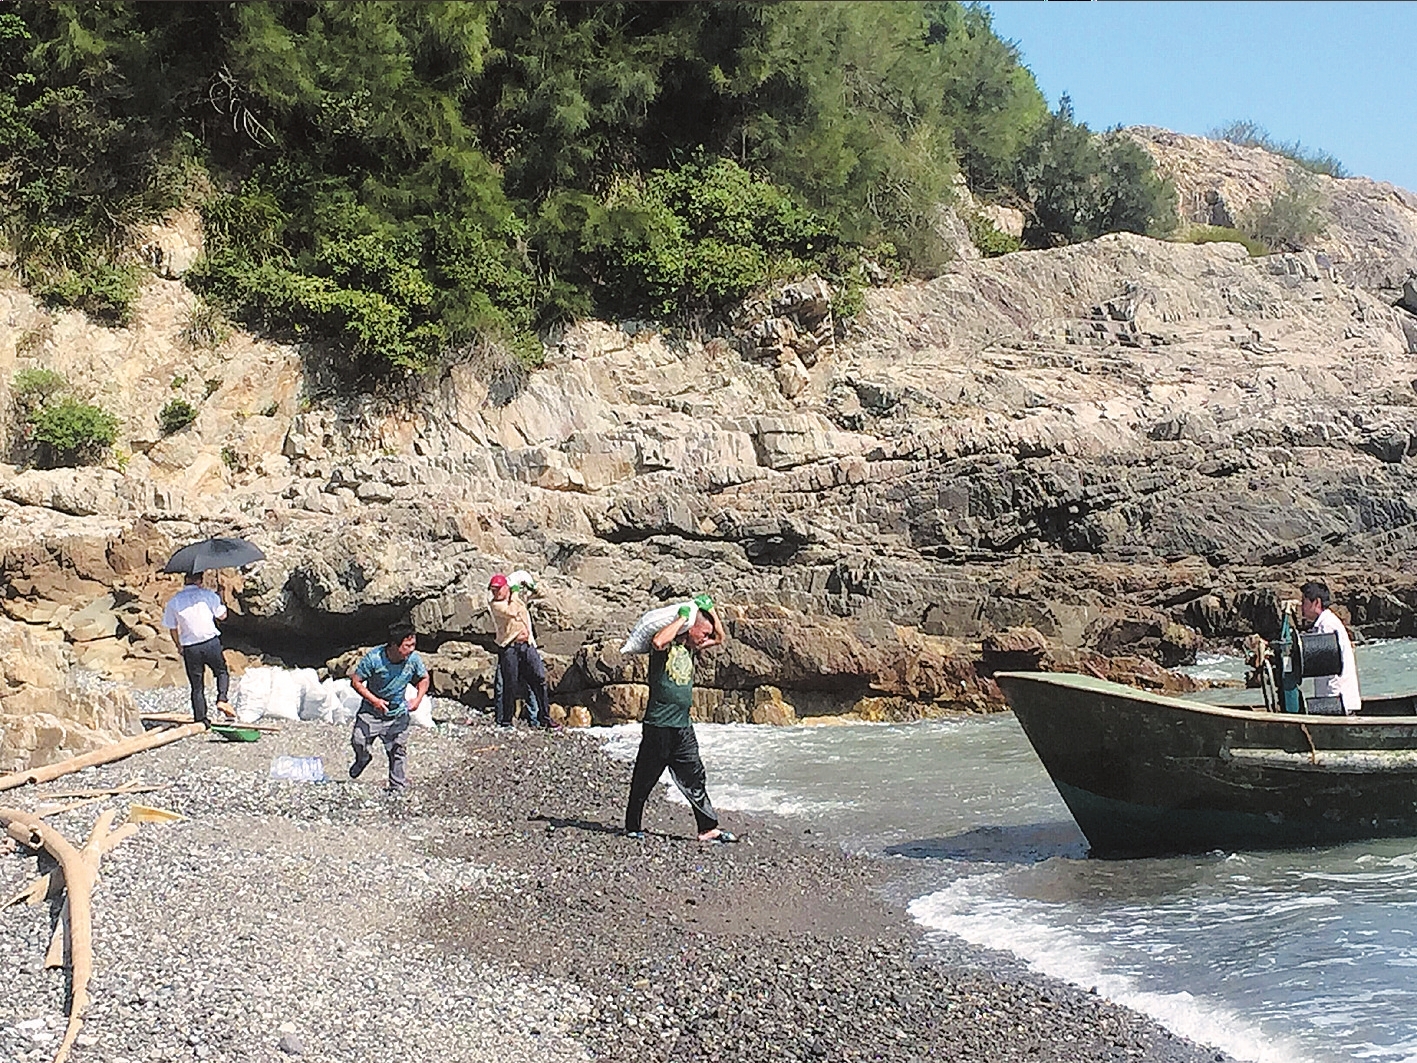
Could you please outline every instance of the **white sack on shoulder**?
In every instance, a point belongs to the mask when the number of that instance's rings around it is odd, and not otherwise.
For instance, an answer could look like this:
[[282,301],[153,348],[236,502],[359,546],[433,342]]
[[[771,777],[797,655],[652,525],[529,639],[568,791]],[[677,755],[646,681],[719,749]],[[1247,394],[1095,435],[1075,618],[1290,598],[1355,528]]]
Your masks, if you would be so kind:
[[686,601],[655,608],[643,614],[630,632],[620,650],[621,654],[642,654],[649,653],[653,647],[653,637],[677,618],[679,611],[686,604],[690,611],[687,626],[692,626],[697,619],[698,609],[694,602]]

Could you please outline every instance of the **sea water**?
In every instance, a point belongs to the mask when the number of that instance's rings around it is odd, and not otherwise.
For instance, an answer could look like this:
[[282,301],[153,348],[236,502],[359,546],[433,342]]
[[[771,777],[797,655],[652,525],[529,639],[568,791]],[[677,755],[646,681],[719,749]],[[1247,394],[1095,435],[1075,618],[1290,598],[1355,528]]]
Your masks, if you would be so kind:
[[[731,810],[773,814],[898,865],[918,887],[908,911],[926,929],[1013,954],[1034,970],[1087,987],[1155,1018],[1173,1030],[1251,1061],[1417,1060],[1417,839],[1389,839],[1319,849],[1109,861],[1088,858],[1086,843],[1011,713],[897,725],[845,724],[777,728],[731,725],[697,727],[713,800],[731,827]],[[1417,688],[1417,641],[1358,647],[1365,693],[1392,693]],[[610,752],[632,758],[638,729],[629,726],[607,736]],[[1238,660],[1199,661],[1218,678],[1243,674]]]

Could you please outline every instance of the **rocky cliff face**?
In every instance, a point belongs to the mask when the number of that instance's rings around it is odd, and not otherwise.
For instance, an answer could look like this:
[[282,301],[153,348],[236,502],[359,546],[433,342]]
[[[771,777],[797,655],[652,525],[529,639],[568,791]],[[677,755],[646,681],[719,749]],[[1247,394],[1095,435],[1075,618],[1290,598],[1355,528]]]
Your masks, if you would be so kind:
[[[531,374],[474,357],[407,398],[326,397],[295,351],[236,334],[213,349],[184,348],[177,336],[192,299],[176,280],[152,279],[134,331],[102,331],[76,315],[47,315],[12,288],[0,337],[0,370],[50,363],[123,412],[131,458],[124,469],[0,471],[0,605],[15,620],[65,635],[81,663],[142,682],[177,682],[174,660],[156,631],[158,601],[173,588],[151,574],[175,543],[206,533],[244,533],[270,557],[233,590],[240,611],[231,626],[251,647],[309,664],[373,640],[394,616],[414,617],[443,693],[485,703],[490,677],[485,592],[488,573],[521,566],[543,577],[537,621],[561,702],[603,720],[632,718],[643,702],[643,662],[613,649],[642,609],[706,588],[724,603],[734,637],[705,674],[700,711],[708,718],[774,720],[851,710],[878,717],[997,706],[994,670],[1027,665],[1080,668],[1162,687],[1180,682],[1160,666],[1187,659],[1199,641],[1267,630],[1299,578],[1328,577],[1357,625],[1369,635],[1417,634],[1417,330],[1412,316],[1311,252],[1250,259],[1238,245],[1191,246],[1121,235],[1074,247],[963,262],[935,281],[870,292],[866,309],[848,324],[832,321],[821,282],[794,284],[744,308],[722,335],[694,336],[587,321],[555,339],[543,368]],[[150,425],[176,380],[218,380],[193,427],[163,439]],[[1388,277],[1417,257],[1395,242]]]
[[[1417,193],[1363,177],[1337,179],[1313,174],[1310,179],[1319,193],[1325,227],[1308,249],[1320,254],[1337,275],[1394,303],[1401,298],[1417,264]],[[1176,185],[1182,221],[1208,225],[1231,226],[1248,208],[1270,201],[1288,186],[1297,167],[1288,159],[1259,148],[1179,134],[1153,127],[1135,127],[1128,131],[1155,157],[1159,171]],[[1416,297],[1408,309],[1417,314]]]

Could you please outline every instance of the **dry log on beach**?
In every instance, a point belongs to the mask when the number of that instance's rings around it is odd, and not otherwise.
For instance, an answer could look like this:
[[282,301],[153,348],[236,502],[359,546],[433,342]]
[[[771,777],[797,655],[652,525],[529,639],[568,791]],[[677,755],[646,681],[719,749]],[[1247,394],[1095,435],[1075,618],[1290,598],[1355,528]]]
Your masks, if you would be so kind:
[[0,792],[28,785],[36,785],[90,767],[112,762],[146,750],[156,748],[205,731],[207,726],[198,722],[156,730],[123,740],[101,749],[53,764],[21,772],[0,776]]
[[33,814],[19,810],[0,808],[0,819],[8,834],[33,849],[43,848],[57,861],[63,876],[66,893],[63,909],[46,957],[46,966],[60,966],[67,955],[71,968],[71,1004],[66,1031],[54,1058],[54,1063],[66,1060],[82,1025],[82,1017],[89,1000],[87,987],[93,971],[91,899],[101,855],[133,833],[132,823],[110,832],[116,812],[110,809],[100,813],[83,847],[77,849],[54,827]]
[[[211,721],[213,725],[238,727],[272,733],[279,733],[281,728],[276,725],[257,722],[243,722],[234,717],[220,718],[214,717]],[[188,713],[176,712],[152,712],[140,714],[140,719],[146,723],[184,723],[191,718]]]

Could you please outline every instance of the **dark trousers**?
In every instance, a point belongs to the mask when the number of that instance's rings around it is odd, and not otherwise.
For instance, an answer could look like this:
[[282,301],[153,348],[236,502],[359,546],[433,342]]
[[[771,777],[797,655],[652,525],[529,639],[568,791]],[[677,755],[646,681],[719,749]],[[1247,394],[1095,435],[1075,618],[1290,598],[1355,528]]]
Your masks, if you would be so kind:
[[693,727],[671,728],[643,725],[641,741],[634,766],[625,819],[626,831],[635,832],[642,830],[642,816],[644,805],[665,768],[669,769],[672,780],[691,805],[700,834],[710,831],[718,825],[718,818],[706,791],[706,773],[700,755]]
[[499,725],[510,726],[514,721],[517,699],[526,697],[529,722],[533,727],[550,727],[550,721],[545,667],[536,647],[527,642],[514,642],[499,649],[497,678],[499,682],[494,689],[496,718]]
[[217,701],[227,702],[229,686],[229,675],[219,638],[213,638],[204,642],[182,647],[181,653],[191,690],[191,703],[194,722],[207,722],[208,708],[205,691],[205,669],[210,668],[217,683]]
[[383,742],[388,761],[388,786],[391,793],[405,790],[408,783],[406,770],[409,715],[405,713],[389,716],[361,709],[356,715],[351,740],[354,752],[354,761],[350,768],[350,778],[357,778],[372,761],[372,747],[376,739]]

